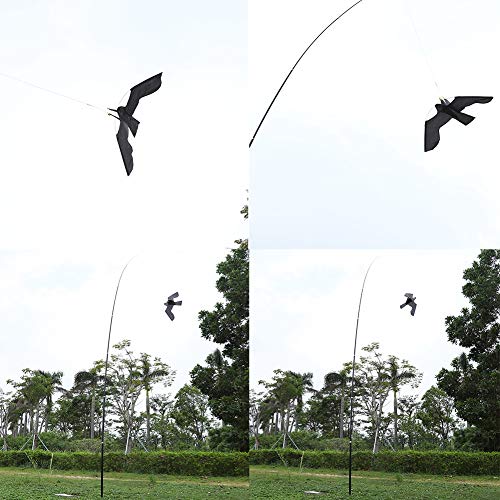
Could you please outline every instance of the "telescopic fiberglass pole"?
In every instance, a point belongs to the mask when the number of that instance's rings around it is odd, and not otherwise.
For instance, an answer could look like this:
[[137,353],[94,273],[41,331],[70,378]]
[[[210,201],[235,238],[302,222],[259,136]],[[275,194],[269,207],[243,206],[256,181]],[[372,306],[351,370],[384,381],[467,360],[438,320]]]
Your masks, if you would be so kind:
[[359,0],[356,2],[343,12],[323,29],[308,46],[300,56],[291,69],[284,80],[276,93],[259,123],[251,139],[249,144],[249,148],[252,146],[253,142],[270,110],[278,96],[281,91],[294,70],[304,56],[307,52],[312,46],[321,36],[327,30],[338,20],[357,5],[364,0]]
[[110,342],[113,318],[116,301],[118,292],[123,274],[124,274],[125,270],[131,261],[135,257],[134,255],[127,263],[122,270],[117,285],[114,298],[110,320],[108,336],[104,378],[103,393],[102,413],[101,432],[101,461],[100,465],[101,473],[101,480],[100,484],[101,488],[100,492],[100,496],[103,497],[104,487],[104,475],[103,471],[104,467],[104,442],[105,420],[106,391],[108,365]]
[[352,372],[351,377],[350,400],[350,413],[349,436],[349,495],[351,495],[352,487],[352,444],[353,422],[353,418],[354,414],[353,409],[354,385],[355,364],[356,356],[356,351],[358,330],[360,314],[361,307],[364,289],[367,277],[370,270],[375,260],[375,258],[370,264],[366,272],[363,282],[359,301],[356,325],[353,356]]

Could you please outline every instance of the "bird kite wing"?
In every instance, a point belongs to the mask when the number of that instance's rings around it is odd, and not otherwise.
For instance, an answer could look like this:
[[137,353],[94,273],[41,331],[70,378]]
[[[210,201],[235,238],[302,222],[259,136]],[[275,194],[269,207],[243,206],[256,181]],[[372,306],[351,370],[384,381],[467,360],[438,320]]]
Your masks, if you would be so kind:
[[411,293],[405,293],[404,296],[408,298],[412,298],[413,296],[413,294]]
[[180,293],[176,292],[167,298],[169,299],[167,300],[171,300],[178,297],[180,295],[178,294]]
[[116,135],[119,147],[121,154],[125,167],[128,177],[133,169],[133,159],[132,155],[133,149],[128,140],[128,126],[122,121],[120,121],[119,129]]
[[440,140],[440,136],[439,129],[450,120],[451,120],[451,116],[443,112],[438,112],[435,116],[425,122],[425,127],[424,150],[426,152],[431,150],[436,147]]
[[174,315],[171,310],[173,308],[170,306],[169,305],[165,311],[168,317],[173,321],[175,316]]
[[411,313],[410,313],[413,317],[415,314],[415,313],[417,305],[415,302],[413,302],[411,308]]
[[140,99],[155,92],[160,88],[162,83],[161,80],[162,73],[160,73],[146,80],[131,88],[129,98],[125,107],[128,114],[132,115],[135,111]]
[[458,96],[453,99],[449,106],[456,111],[462,111],[464,108],[476,103],[487,103],[491,101],[493,97],[469,96]]
[[401,309],[405,307],[407,305],[406,301],[405,303],[400,305],[400,307]]
[[182,301],[183,300],[174,302],[174,306],[175,305],[181,306],[182,305]]

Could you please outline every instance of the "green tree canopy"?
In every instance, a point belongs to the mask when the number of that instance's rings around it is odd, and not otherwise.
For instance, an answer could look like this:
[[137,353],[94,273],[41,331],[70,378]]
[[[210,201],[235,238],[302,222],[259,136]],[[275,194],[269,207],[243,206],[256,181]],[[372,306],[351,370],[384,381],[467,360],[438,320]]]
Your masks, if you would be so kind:
[[450,369],[442,369],[437,376],[439,388],[443,390],[453,399],[458,416],[476,428],[475,440],[477,448],[487,451],[500,451],[500,350],[499,337],[500,327],[498,320],[500,309],[500,250],[482,250],[473,265],[464,271],[463,276],[466,282],[462,288],[463,294],[470,301],[470,306],[462,309],[459,315],[446,317],[446,329],[448,340],[469,350],[453,360]]
[[231,448],[243,451],[248,451],[249,379],[249,256],[247,240],[237,240],[238,247],[232,250],[223,262],[219,263],[217,267],[218,279],[215,286],[223,297],[223,301],[216,303],[212,311],[200,311],[199,316],[202,337],[222,345],[222,349],[217,349],[206,358],[206,366],[196,365],[191,372],[192,384],[207,396],[212,414],[232,429],[218,435],[231,436]]

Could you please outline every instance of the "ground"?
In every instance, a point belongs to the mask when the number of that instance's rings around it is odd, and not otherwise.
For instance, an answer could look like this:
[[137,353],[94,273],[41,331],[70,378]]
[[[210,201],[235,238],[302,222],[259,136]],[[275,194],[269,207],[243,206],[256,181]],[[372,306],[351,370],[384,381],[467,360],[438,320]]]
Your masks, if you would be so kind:
[[[111,473],[105,474],[105,499],[179,499],[194,500],[214,498],[224,498],[237,500],[258,499],[299,499],[320,497],[337,499],[416,500],[489,500],[500,497],[500,478],[491,476],[441,476],[358,471],[353,472],[353,495],[348,497],[348,481],[346,471],[338,471],[318,469],[305,469],[264,466],[252,466],[251,471],[251,489],[247,477],[204,477]],[[93,499],[100,498],[100,481],[97,473],[77,471],[50,471],[38,469],[0,468],[0,500],[41,500],[61,498],[56,493],[73,494],[76,498]],[[305,491],[315,491],[321,494],[306,494]]]
[[[352,481],[352,497],[348,496],[348,481],[347,472],[317,469],[301,469],[290,467],[252,466],[250,470],[251,498],[287,499],[322,498],[346,499],[407,500],[491,500],[500,497],[500,478],[490,476],[438,476],[419,474],[405,474],[359,471],[354,471]],[[315,491],[321,494],[305,493],[307,491]]]
[[[212,498],[222,498],[244,500],[249,498],[249,486],[248,477],[204,477],[156,475],[117,473],[106,473],[104,487],[105,498],[114,499],[179,499],[194,500]],[[58,498],[57,493],[72,494],[77,498],[92,499],[100,498],[100,476],[96,473],[77,471],[55,471],[13,468],[0,468],[0,500],[54,500]]]

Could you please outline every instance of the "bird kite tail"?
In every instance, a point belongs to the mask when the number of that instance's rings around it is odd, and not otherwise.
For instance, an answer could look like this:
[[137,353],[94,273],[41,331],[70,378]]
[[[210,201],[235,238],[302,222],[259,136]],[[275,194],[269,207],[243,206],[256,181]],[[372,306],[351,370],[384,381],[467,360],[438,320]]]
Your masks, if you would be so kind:
[[406,305],[406,303],[405,303],[401,305],[400,304],[400,309],[404,308]]
[[456,112],[456,119],[461,123],[464,125],[467,125],[473,121],[476,118],[472,116],[462,112]]

